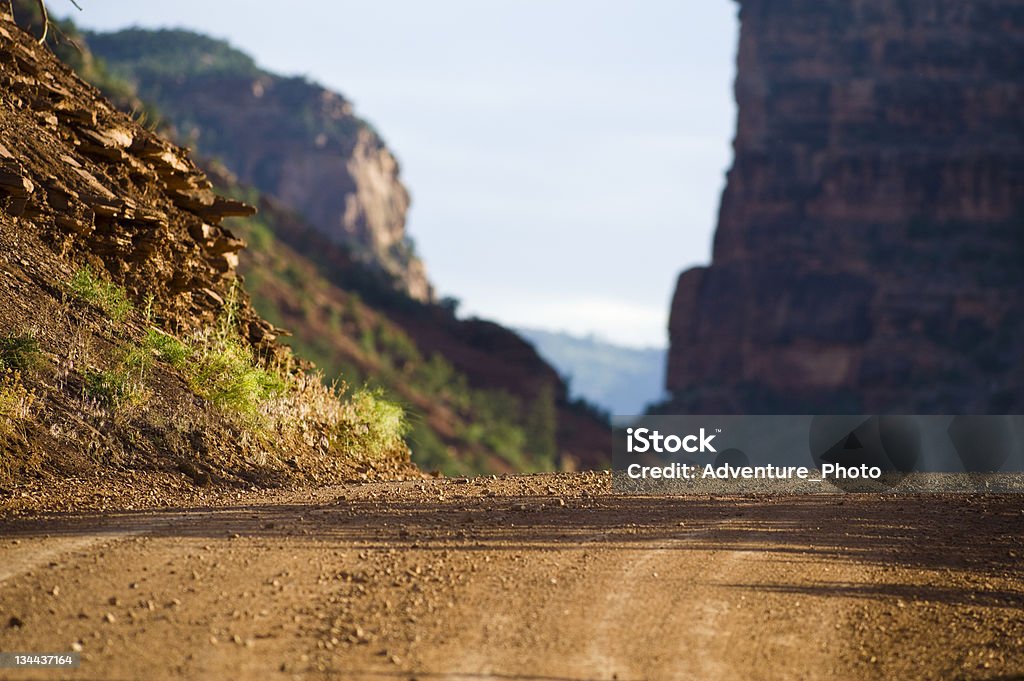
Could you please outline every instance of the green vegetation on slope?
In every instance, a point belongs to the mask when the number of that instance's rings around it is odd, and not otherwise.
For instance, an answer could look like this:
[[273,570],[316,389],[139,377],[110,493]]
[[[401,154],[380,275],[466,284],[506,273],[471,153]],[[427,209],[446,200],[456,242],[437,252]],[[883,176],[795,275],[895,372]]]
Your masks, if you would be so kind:
[[10,333],[0,338],[0,438],[10,437],[19,422],[31,418],[35,395],[23,384],[22,375],[38,368],[42,363],[40,345],[34,334],[26,333]]
[[145,75],[147,80],[155,77],[176,79],[200,76],[231,76],[256,77],[262,73],[252,58],[223,41],[189,31],[168,29],[155,31],[133,28],[111,34],[89,33],[86,38],[90,46],[105,54],[115,73],[129,80],[138,75]]
[[95,275],[90,266],[85,266],[77,271],[69,283],[67,288],[74,298],[97,307],[105,313],[115,322],[122,322],[134,309],[124,289]]
[[38,340],[31,334],[17,334],[10,333],[0,338],[0,373],[28,371],[36,367],[40,361],[40,352]]
[[[316,266],[277,238],[283,220],[293,219],[264,202],[260,214],[253,218],[231,220],[230,227],[246,239],[250,247],[242,252],[242,269],[255,309],[270,322],[293,331],[295,335],[285,340],[298,356],[315,362],[328,377],[337,377],[402,403],[410,418],[407,438],[415,463],[428,470],[439,470],[450,475],[500,471],[529,471],[552,470],[557,467],[556,427],[557,419],[554,390],[550,387],[529,404],[505,391],[472,389],[467,378],[440,355],[424,356],[413,339],[403,329],[366,303],[358,293],[344,290],[325,278]],[[230,192],[252,202],[259,202],[255,192],[235,188]],[[396,294],[380,285],[377,296],[389,299]],[[373,292],[372,275],[363,282],[364,291]]]
[[[237,331],[238,286],[232,290],[214,326],[199,329],[180,339],[156,327],[146,318],[149,328],[140,341],[128,340],[103,367],[86,366],[82,379],[83,395],[120,417],[144,408],[153,393],[149,378],[154,361],[162,361],[183,377],[190,390],[260,439],[320,430],[329,443],[340,451],[374,459],[392,455],[404,446],[402,439],[406,431],[406,417],[399,406],[387,401],[380,392],[361,390],[350,396],[323,383],[320,374],[309,375],[292,364],[258,357]],[[115,325],[123,325],[131,315],[138,315],[124,289],[95,275],[89,267],[82,267],[67,284],[79,302],[95,306]],[[32,341],[18,338],[0,343],[4,364],[27,366],[32,352],[38,352]]]

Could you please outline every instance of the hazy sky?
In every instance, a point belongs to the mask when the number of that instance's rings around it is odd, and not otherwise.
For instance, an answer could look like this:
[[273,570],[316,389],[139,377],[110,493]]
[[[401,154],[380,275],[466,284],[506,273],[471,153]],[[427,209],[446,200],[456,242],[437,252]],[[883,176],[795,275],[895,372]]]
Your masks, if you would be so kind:
[[599,335],[628,344],[665,345],[669,303],[677,274],[685,267],[707,261],[736,116],[731,93],[737,35],[736,5],[728,0],[432,0],[380,0],[282,3],[265,0],[177,0],[168,3],[131,0],[79,0],[85,11],[75,12],[67,0],[49,0],[55,14],[71,13],[81,26],[107,30],[133,25],[187,27],[228,39],[271,71],[307,76],[343,93],[380,132],[402,163],[403,179],[414,197],[408,227],[440,293],[461,298],[464,311],[508,323]]

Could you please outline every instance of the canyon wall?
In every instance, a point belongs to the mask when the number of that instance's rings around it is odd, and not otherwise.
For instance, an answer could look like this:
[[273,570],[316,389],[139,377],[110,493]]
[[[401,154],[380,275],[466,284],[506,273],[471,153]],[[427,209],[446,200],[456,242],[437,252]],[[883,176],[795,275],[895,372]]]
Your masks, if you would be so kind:
[[906,0],[881,3],[844,0],[740,0],[741,33],[735,91],[739,109],[733,159],[721,205],[711,264],[682,273],[672,302],[667,386],[673,397],[664,410],[691,413],[808,412],[1002,413],[1024,409],[1024,61],[1024,5],[1014,0]]

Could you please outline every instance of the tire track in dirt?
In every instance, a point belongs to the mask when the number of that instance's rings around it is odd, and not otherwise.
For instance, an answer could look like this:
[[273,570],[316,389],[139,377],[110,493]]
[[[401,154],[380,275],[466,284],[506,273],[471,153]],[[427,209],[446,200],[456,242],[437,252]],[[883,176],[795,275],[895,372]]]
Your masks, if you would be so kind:
[[4,561],[0,566],[0,587],[8,580],[55,562],[60,562],[73,554],[87,555],[116,542],[155,532],[188,520],[194,521],[195,517],[188,518],[183,514],[173,514],[156,521],[121,524],[114,522],[76,529],[75,531],[86,533],[69,536],[46,536],[42,538],[10,539],[11,545],[4,553]]
[[[534,681],[725,679],[1011,678],[1024,671],[1024,579],[1014,556],[1020,555],[1021,499],[893,498],[646,498],[609,495],[583,475],[360,485],[312,494],[284,493],[274,499],[238,497],[225,506],[163,513],[72,514],[10,518],[0,527],[0,563],[8,575],[0,585],[0,649],[56,652],[76,643],[83,647],[83,668],[67,678],[134,679],[142,668],[151,681],[219,678],[427,680],[530,679]],[[18,674],[0,670],[0,679],[53,678],[52,673]],[[24,626],[5,626],[11,616]]]
[[[830,656],[808,642],[809,631],[833,629],[843,616],[844,605],[817,603],[805,617],[788,618],[793,609],[772,596],[757,601],[731,585],[737,580],[752,582],[787,576],[772,568],[771,552],[751,546],[740,550],[707,549],[718,542],[716,535],[731,533],[730,544],[742,537],[744,523],[724,519],[695,530],[676,531],[671,539],[633,544],[608,539],[608,534],[594,535],[590,550],[568,549],[532,566],[523,566],[517,591],[534,593],[552,571],[570,577],[558,579],[547,594],[524,600],[504,598],[488,577],[470,585],[462,600],[482,605],[491,628],[481,631],[479,613],[455,612],[448,620],[450,639],[464,644],[460,652],[443,645],[419,661],[442,678],[499,678],[503,675],[566,679],[710,679],[815,677],[831,666]],[[757,656],[736,653],[759,648],[791,662],[787,666],[767,665]],[[763,627],[769,611],[786,626]],[[852,564],[841,571],[848,579],[858,570]],[[583,563],[587,568],[574,574],[567,566]],[[588,564],[582,556],[597,556]]]

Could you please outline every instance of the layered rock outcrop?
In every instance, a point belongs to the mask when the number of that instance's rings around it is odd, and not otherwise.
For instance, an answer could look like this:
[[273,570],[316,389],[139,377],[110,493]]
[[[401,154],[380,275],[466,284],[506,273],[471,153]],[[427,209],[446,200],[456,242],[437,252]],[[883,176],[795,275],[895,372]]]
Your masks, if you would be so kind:
[[739,107],[734,160],[722,200],[712,264],[682,273],[672,305],[667,386],[674,397],[668,410],[694,412],[913,412],[952,413],[1019,412],[1024,406],[1024,135],[1020,111],[1024,101],[1024,13],[1017,1],[910,0],[889,3],[837,0],[740,0],[741,33],[735,91]]
[[248,56],[219,41],[183,31],[128,30],[117,33],[88,35],[89,46],[114,73],[132,80],[143,100],[154,103],[166,120],[174,123],[177,139],[195,146],[202,155],[221,160],[240,180],[274,197],[333,241],[351,250],[357,259],[394,277],[397,287],[419,301],[429,301],[434,296],[422,261],[416,256],[404,229],[411,198],[401,181],[398,162],[374,130],[354,114],[351,104],[343,96],[300,78],[281,77],[259,69]]
[[[196,167],[186,152],[136,124],[78,79],[47,50],[28,40],[5,12],[0,12],[0,87],[4,112],[0,119],[0,211],[7,219],[24,221],[20,232],[42,230],[49,245],[62,254],[79,254],[98,270],[104,270],[137,300],[150,299],[151,312],[172,328],[186,330],[212,322],[223,306],[236,277],[237,253],[246,245],[220,224],[226,217],[251,215],[256,211],[244,203],[216,195],[207,177]],[[244,303],[238,310],[252,340],[271,353],[276,330]],[[13,254],[20,244],[5,244]]]

